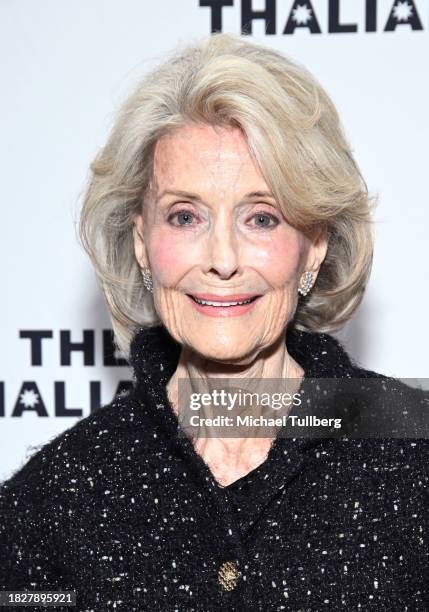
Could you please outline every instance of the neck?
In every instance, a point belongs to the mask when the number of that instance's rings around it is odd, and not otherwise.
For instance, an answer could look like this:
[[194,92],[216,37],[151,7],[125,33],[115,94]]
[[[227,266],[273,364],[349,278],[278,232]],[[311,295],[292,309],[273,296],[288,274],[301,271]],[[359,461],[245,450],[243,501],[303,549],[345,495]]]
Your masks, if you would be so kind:
[[[177,368],[167,385],[167,393],[173,409],[178,415],[179,407],[178,379],[190,379],[190,392],[208,392],[213,379],[224,378],[240,381],[240,388],[253,393],[257,390],[257,380],[272,379],[291,379],[291,394],[298,390],[305,371],[287,352],[285,335],[282,335],[274,345],[263,351],[249,363],[222,363],[208,360],[192,351],[186,347],[182,347]],[[259,437],[256,430],[253,435],[240,438],[200,437],[194,438],[194,448],[207,464],[220,484],[225,486],[240,478],[257,467],[265,460],[272,443],[272,438]]]

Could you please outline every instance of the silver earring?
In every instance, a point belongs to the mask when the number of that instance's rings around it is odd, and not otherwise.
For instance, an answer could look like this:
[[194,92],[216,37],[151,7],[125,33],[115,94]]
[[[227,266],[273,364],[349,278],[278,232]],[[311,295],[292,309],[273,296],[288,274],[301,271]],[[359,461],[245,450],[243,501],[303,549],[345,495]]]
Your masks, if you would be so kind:
[[308,294],[312,287],[314,282],[314,272],[308,271],[306,271],[300,281],[298,292],[299,293],[304,296]]
[[145,287],[149,292],[153,292],[153,282],[151,273],[149,268],[146,267],[142,269],[143,283]]

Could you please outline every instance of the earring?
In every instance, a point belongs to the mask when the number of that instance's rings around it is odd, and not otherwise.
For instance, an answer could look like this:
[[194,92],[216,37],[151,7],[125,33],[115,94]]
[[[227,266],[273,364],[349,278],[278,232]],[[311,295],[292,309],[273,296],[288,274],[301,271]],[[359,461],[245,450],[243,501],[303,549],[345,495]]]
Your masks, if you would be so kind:
[[308,294],[312,287],[314,282],[314,272],[308,271],[306,271],[300,281],[298,292],[299,293],[304,296]]
[[149,268],[146,267],[142,269],[143,283],[145,287],[149,292],[153,292],[153,282],[151,273]]

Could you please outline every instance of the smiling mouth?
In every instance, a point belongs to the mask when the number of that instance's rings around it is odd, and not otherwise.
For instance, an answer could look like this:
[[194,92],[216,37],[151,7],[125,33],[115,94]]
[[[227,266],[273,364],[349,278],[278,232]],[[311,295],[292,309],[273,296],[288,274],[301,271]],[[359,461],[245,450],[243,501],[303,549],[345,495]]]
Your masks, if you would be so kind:
[[254,301],[261,296],[259,295],[253,296],[247,299],[241,300],[205,300],[198,298],[192,295],[188,294],[191,299],[198,304],[203,306],[222,307],[233,307],[245,305],[250,303]]

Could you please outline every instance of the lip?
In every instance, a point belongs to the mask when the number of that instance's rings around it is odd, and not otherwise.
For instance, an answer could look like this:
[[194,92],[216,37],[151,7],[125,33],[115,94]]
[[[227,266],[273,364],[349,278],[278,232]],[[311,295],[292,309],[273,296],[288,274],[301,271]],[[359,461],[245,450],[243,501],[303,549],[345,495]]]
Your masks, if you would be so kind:
[[[211,317],[223,317],[225,318],[241,316],[249,312],[254,309],[256,304],[258,304],[262,295],[248,294],[235,294],[227,296],[222,296],[211,294],[186,294],[191,304],[195,310],[204,315]],[[211,306],[198,304],[192,297],[203,300],[208,300],[221,303],[231,301],[240,301],[255,298],[252,302],[246,304],[233,306]]]
[[195,294],[187,294],[190,296],[202,300],[214,301],[218,302],[241,301],[250,299],[259,296],[256,294],[234,294],[222,295],[207,293],[197,293]]

